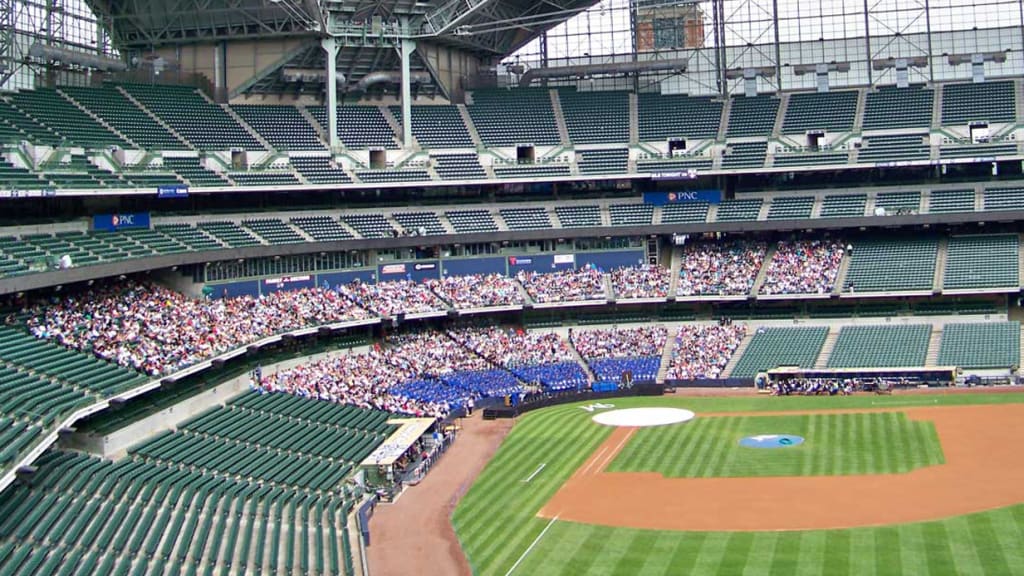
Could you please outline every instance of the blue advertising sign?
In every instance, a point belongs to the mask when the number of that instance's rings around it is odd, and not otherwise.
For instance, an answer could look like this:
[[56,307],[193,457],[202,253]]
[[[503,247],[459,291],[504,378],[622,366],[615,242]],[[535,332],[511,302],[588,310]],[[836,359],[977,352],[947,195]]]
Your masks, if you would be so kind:
[[137,228],[150,228],[150,216],[149,212],[139,213],[113,214],[94,215],[93,220],[93,230],[114,231],[122,229]]
[[159,186],[157,189],[158,198],[184,198],[188,196],[189,189],[187,185],[180,184],[178,185],[171,185]]
[[658,206],[668,204],[690,202],[706,202],[712,204],[719,204],[721,201],[721,191],[717,189],[707,189],[703,190],[661,191],[651,191],[643,193],[644,203]]

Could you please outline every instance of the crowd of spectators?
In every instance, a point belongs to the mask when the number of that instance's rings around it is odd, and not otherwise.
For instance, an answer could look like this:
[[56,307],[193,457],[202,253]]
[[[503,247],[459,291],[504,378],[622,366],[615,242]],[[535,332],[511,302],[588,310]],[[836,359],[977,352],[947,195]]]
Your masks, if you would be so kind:
[[433,312],[446,310],[446,305],[427,285],[410,280],[398,280],[374,283],[376,284],[357,282],[338,286],[338,290],[360,306],[373,311],[382,316],[389,317],[398,314],[411,314]]
[[624,357],[661,356],[667,339],[667,330],[663,325],[626,328],[619,328],[584,330],[578,330],[571,333],[572,342],[581,356],[587,360],[594,359]]
[[477,308],[516,305],[521,305],[525,302],[523,296],[515,279],[499,274],[488,274],[484,275],[450,276],[440,280],[427,280],[426,285],[436,294],[456,308]]
[[841,243],[817,240],[778,241],[776,251],[768,265],[764,282],[760,290],[760,294],[829,294],[833,289],[844,253],[844,249]]
[[172,372],[242,345],[283,331],[329,323],[366,319],[372,315],[338,292],[321,288],[274,292],[259,298],[243,297],[214,300],[194,299],[152,283],[124,282],[94,289],[77,294],[59,296],[32,308],[28,326],[33,335],[153,375]]
[[565,302],[592,300],[602,300],[606,298],[606,293],[603,273],[591,266],[575,270],[567,270],[543,274],[530,271],[519,271],[516,278],[523,284],[532,300],[538,303]]
[[747,328],[744,324],[719,323],[715,325],[682,325],[676,335],[671,358],[666,376],[667,380],[714,379],[719,377],[745,336]]
[[691,242],[683,246],[681,263],[677,291],[677,296],[713,296],[744,295],[749,294],[766,254],[766,246],[765,242],[725,241],[723,242]]
[[625,267],[614,269],[610,274],[612,284],[617,298],[622,299],[664,298],[668,295],[671,277],[668,269],[658,265],[646,265],[637,267]]
[[549,390],[579,389],[587,385],[587,376],[576,360],[567,342],[555,332],[527,331],[519,329],[495,327],[453,329],[448,332],[451,337],[496,364],[509,370],[526,383],[536,383]]

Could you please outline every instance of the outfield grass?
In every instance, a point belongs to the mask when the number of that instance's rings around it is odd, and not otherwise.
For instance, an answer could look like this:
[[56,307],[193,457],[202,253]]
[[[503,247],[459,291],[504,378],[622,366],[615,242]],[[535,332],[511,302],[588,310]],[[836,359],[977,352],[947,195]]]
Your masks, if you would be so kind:
[[[512,575],[609,574],[621,575],[756,574],[872,575],[893,574],[944,576],[955,574],[1024,574],[1024,505],[934,522],[847,530],[792,532],[666,532],[576,524],[536,517],[536,513],[612,430],[592,423],[590,414],[571,404],[540,411],[523,416],[454,512],[453,525],[476,575],[505,575],[515,566]],[[689,408],[697,412],[791,410],[919,405],[1024,402],[1024,394],[996,394],[929,396],[896,396],[890,397],[857,396],[850,398],[629,398],[610,401],[618,407],[669,406]],[[543,464],[544,468],[528,484],[523,481]]]
[[[902,412],[774,416],[742,416],[699,419],[687,423],[639,429],[607,469],[616,472],[659,472],[668,477],[714,477],[805,476],[898,473],[944,462],[942,452],[933,424],[929,422],[911,421]],[[798,435],[806,439],[803,444],[781,449],[756,449],[739,446],[739,439],[746,436],[775,433]]]

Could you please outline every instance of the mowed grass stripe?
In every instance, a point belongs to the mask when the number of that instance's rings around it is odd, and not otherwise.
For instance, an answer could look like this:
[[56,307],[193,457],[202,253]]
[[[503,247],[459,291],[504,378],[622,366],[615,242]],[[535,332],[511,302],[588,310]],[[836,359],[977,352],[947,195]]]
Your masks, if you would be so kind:
[[985,572],[978,555],[980,550],[985,550],[986,554],[990,561],[1002,555],[998,549],[998,543],[987,539],[983,540],[977,538],[975,533],[966,517],[958,517],[945,520],[943,524],[948,534],[949,548],[953,558],[958,576],[984,576]]
[[754,533],[748,532],[736,532],[731,533],[721,561],[718,569],[720,574],[741,574],[746,567],[748,560],[750,560],[750,550],[752,546],[754,537]]
[[733,533],[725,532],[715,532],[707,534],[698,551],[692,574],[710,574],[717,573],[722,563],[728,542]]
[[681,533],[677,532],[656,531],[652,532],[648,531],[644,533],[643,541],[651,541],[651,546],[639,565],[621,565],[625,562],[620,562],[616,569],[623,570],[636,569],[635,576],[661,576],[665,574],[669,574],[674,552],[681,541]]
[[906,524],[897,527],[897,537],[892,540],[892,545],[898,547],[900,562],[900,574],[930,574],[930,569],[924,547],[921,524]]
[[800,548],[795,572],[795,576],[817,576],[830,573],[829,569],[824,565],[826,541],[826,532],[822,531],[800,532]]
[[858,529],[849,531],[849,552],[847,573],[856,576],[872,576],[876,573],[875,556],[875,540],[873,532],[869,530]]
[[867,533],[873,534],[874,547],[873,556],[876,574],[880,575],[891,574],[905,565],[901,555],[901,547],[902,543],[899,531],[896,527],[881,527],[873,530],[862,530]]
[[766,576],[770,574],[771,566],[774,560],[775,550],[779,536],[777,532],[757,532],[753,534],[753,538],[745,560],[745,564],[742,572],[742,576]]
[[1024,538],[1022,531],[1024,524],[1024,506],[1018,506],[1008,509],[997,510],[988,514],[978,515],[988,519],[994,535],[994,539],[998,544],[1003,558],[1008,569],[1006,573],[1013,573],[1013,569],[1017,571],[1024,571],[1024,547],[1020,546]]
[[[844,414],[699,418],[688,423],[671,426],[639,429],[607,469],[618,472],[657,472],[669,477],[685,477],[690,478],[868,474],[905,472],[941,459],[941,448],[931,422],[910,420],[902,413],[861,413]],[[740,438],[760,434],[793,434],[805,437],[804,445],[778,449],[758,449],[739,446]],[[907,449],[897,449],[893,447],[906,445]]]
[[771,576],[791,576],[795,573],[797,564],[800,556],[800,547],[801,533],[797,532],[780,532],[779,537],[772,560],[769,572]]
[[850,548],[851,542],[850,532],[846,530],[832,530],[824,533],[826,538],[823,562],[826,566],[826,570],[822,571],[830,576],[840,576],[850,574],[849,565]]

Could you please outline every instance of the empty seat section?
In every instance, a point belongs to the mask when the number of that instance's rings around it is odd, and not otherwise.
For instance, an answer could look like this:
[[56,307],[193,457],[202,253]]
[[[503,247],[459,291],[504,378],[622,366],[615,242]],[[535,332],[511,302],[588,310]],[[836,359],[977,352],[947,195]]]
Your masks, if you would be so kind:
[[699,153],[691,155],[680,155],[659,157],[653,156],[638,159],[636,164],[637,166],[636,170],[640,173],[652,173],[693,169],[696,170],[711,170],[713,163],[713,158],[709,156]]
[[706,221],[709,208],[709,204],[705,202],[678,202],[664,205],[662,208],[661,224],[685,223],[697,223]]
[[131,148],[129,143],[77,107],[53,88],[39,88],[34,90],[17,92],[10,96],[11,103],[22,111],[36,119],[40,123],[47,126],[74,144],[87,148],[106,148],[112,146]]
[[36,144],[58,146],[65,142],[65,138],[45,126],[15,107],[5,100],[0,99],[0,123],[7,127],[7,133],[12,142],[17,142],[21,140],[15,135],[21,135],[29,141]]
[[628,170],[628,159],[629,153],[628,149],[606,149],[602,150],[586,150],[577,152],[577,166],[581,174],[626,174]]
[[204,231],[187,224],[163,224],[155,227],[156,230],[181,243],[193,250],[210,250],[224,248],[223,244],[204,232]]
[[833,149],[827,147],[816,150],[804,148],[788,148],[775,151],[772,166],[776,167],[845,164],[849,162],[849,151],[842,149]]
[[353,182],[348,174],[341,168],[333,164],[330,158],[324,157],[296,157],[289,158],[292,165],[297,172],[311,184],[347,184]]
[[634,225],[647,225],[652,224],[654,207],[649,204],[618,204],[609,206],[610,221],[613,226]]
[[775,125],[780,101],[775,96],[762,95],[753,97],[735,97],[731,101],[726,137],[770,136]]
[[208,101],[197,89],[185,86],[127,84],[122,87],[148,109],[198,149],[205,150],[228,150],[232,149],[261,150],[266,149],[221,107]]
[[260,241],[250,232],[244,229],[235,222],[226,221],[199,222],[198,227],[228,246],[233,248],[259,245]]
[[762,199],[758,198],[756,199],[737,199],[723,200],[719,205],[717,215],[717,222],[757,220],[763,203]]
[[406,232],[421,235],[440,235],[448,233],[435,212],[403,212],[401,213],[393,213],[392,216]]
[[854,243],[844,287],[845,291],[866,292],[881,292],[915,290],[920,291],[931,290],[934,278],[937,249],[937,239],[929,237],[923,238],[909,238],[866,240]]
[[762,168],[765,163],[767,144],[766,142],[747,142],[745,143],[732,143],[728,145],[721,162],[721,168]]
[[[452,105],[420,106],[412,105],[411,110],[411,125],[413,136],[422,147],[429,148],[476,148],[457,106]],[[400,106],[391,106],[390,111],[398,123],[402,124],[402,110]]]
[[40,189],[49,186],[49,182],[41,178],[39,174],[27,169],[15,166],[4,158],[0,157],[0,188],[13,189]]
[[1002,234],[998,235],[952,236],[948,242],[943,290],[962,289],[1005,289],[1016,290],[1020,287],[1019,264],[1019,236],[1015,234]]
[[880,193],[876,196],[875,207],[884,209],[888,213],[897,213],[901,214],[910,213],[918,213],[920,209],[921,195],[919,191],[903,191],[899,192],[884,192]]
[[297,185],[302,184],[292,172],[278,169],[279,170],[253,170],[242,172],[228,172],[227,176],[239,186],[280,186]]
[[844,326],[840,331],[826,365],[831,368],[902,367],[924,367],[932,329],[931,325],[902,325],[898,326],[870,325],[868,326]]
[[629,128],[630,118],[628,93],[616,91],[579,92],[569,89],[558,90],[561,108],[570,140],[576,144],[607,143],[623,143],[629,141]]
[[435,172],[444,180],[461,180],[486,179],[487,175],[479,161],[477,154],[447,154],[431,156],[433,163]]
[[933,191],[930,198],[929,209],[930,213],[973,212],[975,209],[975,192],[972,190],[942,190],[940,191]]
[[196,187],[229,186],[231,185],[223,176],[216,172],[205,167],[201,162],[199,158],[193,157],[165,157],[163,161],[164,166],[173,171],[189,183],[190,186]]
[[336,219],[329,216],[312,216],[308,217],[292,218],[291,223],[302,230],[316,241],[332,241],[350,239],[354,237],[351,233],[340,224]]
[[513,163],[505,164],[493,164],[493,170],[498,178],[550,177],[571,176],[570,167],[567,163],[551,162],[546,163],[524,164],[517,164]]
[[944,142],[940,147],[940,158],[991,158],[997,156],[1013,156],[1019,154],[1017,142],[1011,139],[1004,139],[994,140],[987,143],[981,142],[973,142],[968,139],[954,142]]
[[301,243],[306,241],[303,237],[282,220],[269,218],[255,219],[243,220],[242,224],[271,244]]
[[983,202],[984,210],[1020,210],[1024,209],[1024,188],[992,188],[984,190]]
[[297,107],[288,105],[232,105],[232,110],[248,124],[265,140],[277,150],[317,150],[326,148],[314,128],[302,114]]
[[556,206],[555,211],[558,219],[562,227],[567,228],[597,227],[602,225],[600,207],[595,205],[571,205],[567,206]]
[[864,217],[867,200],[867,195],[863,194],[846,194],[844,195],[831,195],[825,196],[822,202],[822,206],[820,216],[824,218],[847,217]]
[[377,170],[358,170],[354,173],[361,182],[370,183],[407,182],[416,181],[423,181],[432,180],[429,174],[426,170],[418,169],[381,169]]
[[552,145],[558,144],[560,140],[549,91],[545,88],[521,89],[477,90],[472,93],[472,104],[466,107],[483,144],[490,146],[513,146],[517,144]]
[[929,160],[931,153],[931,149],[927,135],[888,135],[884,136],[871,136],[864,139],[857,158],[857,162],[864,162],[883,163],[900,161]]
[[958,323],[946,324],[943,328],[937,365],[974,369],[1010,369],[1020,365],[1020,343],[1021,329],[1019,321],[1006,322]]
[[113,85],[104,85],[99,88],[77,87],[61,87],[60,91],[70,96],[139,146],[151,150],[185,150],[189,148],[162,125],[133,103]]
[[389,223],[385,217],[379,214],[366,213],[364,214],[351,214],[343,215],[341,219],[364,238],[374,238],[391,237],[397,235],[397,230]]
[[771,199],[771,204],[767,216],[767,220],[786,219],[800,219],[809,218],[813,209],[814,197],[779,197]]
[[852,130],[857,109],[858,91],[837,91],[835,92],[807,92],[791,94],[783,123],[782,132],[786,134],[798,134],[811,130],[848,131]]
[[891,86],[868,92],[866,98],[862,130],[877,130],[899,128],[926,128],[931,127],[933,107],[934,93],[933,89],[916,86],[901,88]]
[[760,372],[782,366],[797,366],[806,368],[813,367],[828,334],[828,327],[763,327],[756,331],[743,354],[736,364],[730,376],[740,378],[752,378]]
[[500,230],[490,212],[483,210],[451,210],[445,212],[445,215],[457,233],[471,233],[492,232]]
[[666,95],[643,93],[637,97],[639,138],[642,141],[665,140],[676,138],[713,139],[717,136],[721,121],[722,103],[707,97],[692,97],[684,95]]
[[[345,147],[353,149],[371,149],[376,148],[397,149],[399,146],[393,129],[379,109],[374,106],[337,106],[337,127],[338,137]],[[323,106],[312,106],[307,108],[320,124],[326,134],[328,130],[327,109]]]
[[525,230],[551,228],[552,223],[546,209],[542,208],[507,208],[499,211],[502,218],[510,230]]
[[961,125],[976,121],[987,122],[1015,122],[1015,86],[1013,81],[989,81],[980,83],[947,84],[943,87],[942,104],[942,125]]

